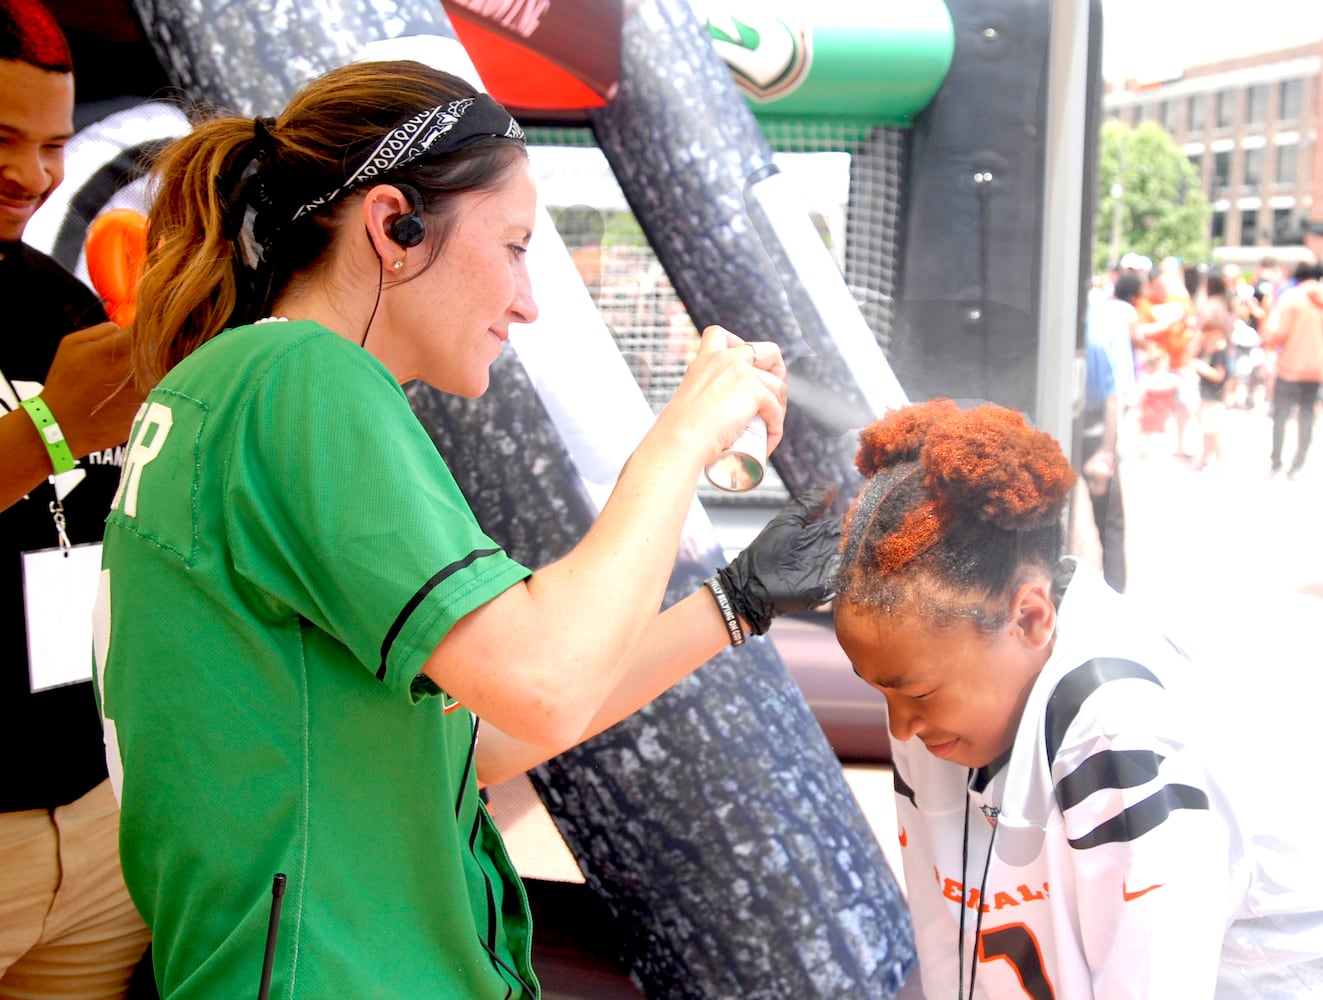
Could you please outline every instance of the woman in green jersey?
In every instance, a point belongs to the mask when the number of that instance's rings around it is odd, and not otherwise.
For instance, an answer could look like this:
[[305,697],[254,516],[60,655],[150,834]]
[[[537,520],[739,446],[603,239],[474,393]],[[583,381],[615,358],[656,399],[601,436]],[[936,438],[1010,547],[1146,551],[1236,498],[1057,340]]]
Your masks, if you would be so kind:
[[[156,974],[166,997],[245,996],[256,984],[270,917],[272,872],[288,876],[273,972],[273,996],[536,997],[525,895],[477,793],[613,725],[748,631],[764,632],[772,615],[822,601],[834,544],[832,524],[792,509],[763,534],[760,559],[736,560],[705,588],[658,613],[700,470],[757,415],[766,422],[770,448],[780,440],[787,388],[779,349],[711,327],[676,394],[641,441],[589,534],[563,559],[530,573],[484,534],[400,387],[413,378],[459,396],[479,397],[512,326],[536,318],[525,261],[537,203],[521,130],[501,106],[456,78],[415,63],[368,63],[336,70],[308,86],[277,119],[213,118],[173,144],[155,166],[148,262],[138,291],[135,348],[139,375],[154,388],[138,417],[107,532],[98,613],[97,674],[110,758],[120,788],[125,878],[154,935]],[[774,599],[779,554],[798,569],[818,565],[823,583]]]

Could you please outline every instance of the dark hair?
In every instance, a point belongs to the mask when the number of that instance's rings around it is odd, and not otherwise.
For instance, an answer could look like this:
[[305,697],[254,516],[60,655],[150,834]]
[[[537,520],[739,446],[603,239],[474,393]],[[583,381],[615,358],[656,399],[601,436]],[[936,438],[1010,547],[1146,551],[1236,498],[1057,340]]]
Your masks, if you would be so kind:
[[[353,191],[342,192],[295,219],[294,214],[311,198],[335,191],[392,129],[420,112],[478,94],[466,81],[414,61],[354,63],[331,71],[305,86],[275,120],[257,120],[225,116],[207,119],[165,149],[154,166],[147,262],[139,285],[134,329],[135,373],[142,384],[151,385],[187,355],[226,328],[260,319],[276,296],[301,275],[320,264],[339,231]],[[457,195],[496,187],[517,162],[527,162],[523,142],[517,139],[494,136],[478,139],[441,156],[423,156],[403,166],[371,176],[371,183],[408,183],[422,194],[429,231],[440,237],[432,245],[433,261],[453,228]],[[263,250],[256,266],[234,221],[246,211],[256,212],[251,227]]]
[[1293,277],[1297,282],[1311,280],[1318,280],[1323,278],[1323,264],[1316,262],[1303,262],[1298,264],[1293,273]]
[[936,399],[894,410],[862,431],[856,465],[867,481],[847,515],[843,530],[842,565],[836,581],[837,598],[892,612],[901,610],[943,622],[966,617],[989,631],[1001,627],[1009,613],[1009,598],[1027,566],[1051,570],[1061,558],[1065,540],[1064,509],[1076,476],[1053,437],[1030,427],[1019,412],[988,403],[964,411],[949,399]]
[[1227,283],[1224,275],[1216,271],[1210,271],[1207,275],[1205,281],[1205,292],[1208,297],[1225,297],[1227,294]]
[[54,15],[38,0],[0,0],[0,59],[26,63],[51,73],[74,73],[74,60],[69,51],[69,42]]
[[1139,274],[1131,272],[1125,272],[1118,276],[1114,288],[1114,298],[1133,304],[1139,297],[1143,288],[1143,280]]
[[0,59],[22,62],[43,70],[60,73],[71,73],[73,68],[71,53],[65,35],[54,16],[39,0],[0,0]]

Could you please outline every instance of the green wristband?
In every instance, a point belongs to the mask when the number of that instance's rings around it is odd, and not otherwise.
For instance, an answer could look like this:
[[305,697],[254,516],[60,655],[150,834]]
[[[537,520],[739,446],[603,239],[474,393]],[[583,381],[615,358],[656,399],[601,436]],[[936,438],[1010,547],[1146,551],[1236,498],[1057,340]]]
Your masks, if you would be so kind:
[[21,401],[21,405],[27,412],[35,425],[46,448],[55,474],[59,474],[75,468],[78,464],[72,453],[59,425],[43,400],[38,396]]

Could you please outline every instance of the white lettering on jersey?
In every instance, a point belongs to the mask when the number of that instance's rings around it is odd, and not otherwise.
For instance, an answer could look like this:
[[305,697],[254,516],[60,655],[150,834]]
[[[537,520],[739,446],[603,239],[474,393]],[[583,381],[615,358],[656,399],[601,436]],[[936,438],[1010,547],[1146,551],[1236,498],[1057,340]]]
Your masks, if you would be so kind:
[[129,517],[136,517],[138,492],[144,467],[158,456],[164,445],[172,424],[172,412],[166,405],[155,401],[144,402],[135,420],[135,424],[118,489],[111,505],[112,509],[118,509],[123,498],[123,513]]
[[103,569],[100,576],[96,599],[93,610],[93,646],[96,688],[98,693],[98,706],[101,712],[108,773],[116,800],[121,802],[123,779],[123,767],[118,744],[117,731],[114,720],[107,716],[106,707],[105,671],[110,637],[110,569]]

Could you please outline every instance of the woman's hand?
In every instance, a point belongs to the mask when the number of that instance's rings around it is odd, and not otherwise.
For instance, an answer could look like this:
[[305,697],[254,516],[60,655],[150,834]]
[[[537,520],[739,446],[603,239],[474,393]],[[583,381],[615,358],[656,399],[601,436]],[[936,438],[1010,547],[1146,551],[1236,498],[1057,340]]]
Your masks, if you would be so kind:
[[774,617],[813,609],[833,598],[834,579],[839,566],[842,517],[830,510],[837,491],[834,486],[820,485],[787,503],[742,552],[716,574],[749,632],[765,635]]
[[767,424],[768,455],[775,449],[782,436],[787,395],[786,367],[777,344],[767,341],[747,341],[718,326],[709,326],[703,333],[700,346],[684,377],[658,419],[658,425],[696,443],[703,465],[712,460],[743,431],[756,414]]
[[121,444],[127,440],[133,419],[146,394],[133,381],[131,367],[131,333],[107,322],[66,335],[60,342],[45,381],[42,396],[60,425],[75,458]]

